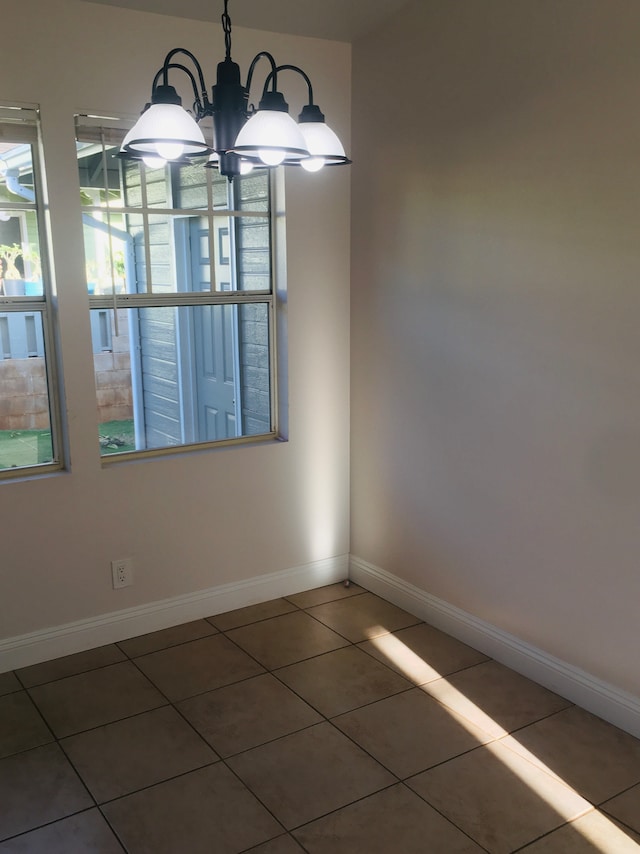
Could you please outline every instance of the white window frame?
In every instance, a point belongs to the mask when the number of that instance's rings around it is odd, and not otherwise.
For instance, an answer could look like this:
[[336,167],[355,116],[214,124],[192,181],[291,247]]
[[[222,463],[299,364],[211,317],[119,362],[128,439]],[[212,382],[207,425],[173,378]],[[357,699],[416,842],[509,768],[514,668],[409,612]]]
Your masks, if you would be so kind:
[[[32,148],[32,163],[35,193],[35,200],[31,202],[23,198],[0,203],[0,210],[35,212],[37,225],[42,275],[42,295],[11,296],[0,293],[0,314],[23,313],[41,316],[42,340],[37,330],[37,349],[43,351],[49,411],[49,427],[51,435],[52,458],[49,462],[4,469],[0,469],[0,481],[50,474],[64,469],[65,463],[60,407],[61,396],[58,375],[58,362],[52,304],[51,272],[48,247],[50,239],[44,203],[44,164],[39,107],[33,104],[13,104],[1,103],[0,108],[1,141],[30,144]],[[20,219],[21,236],[25,233],[24,214]]]
[[[203,173],[208,176],[208,208],[161,208],[144,204],[140,206],[109,205],[110,214],[142,216],[145,232],[146,270],[151,271],[148,236],[148,216],[166,215],[174,224],[171,240],[175,239],[175,226],[180,216],[203,217],[208,219],[210,258],[215,259],[215,236],[214,221],[222,217],[228,221],[230,217],[262,217],[269,220],[271,261],[269,290],[247,291],[231,291],[215,290],[215,261],[211,261],[211,291],[155,293],[150,290],[153,282],[147,282],[147,293],[112,293],[108,295],[89,294],[89,309],[109,310],[156,307],[248,305],[255,304],[267,306],[269,346],[269,430],[255,435],[244,435],[207,441],[189,441],[188,436],[179,444],[160,447],[142,448],[122,453],[112,453],[101,457],[102,464],[107,465],[138,458],[155,457],[195,450],[257,443],[285,438],[282,423],[283,419],[279,418],[279,380],[283,375],[285,358],[278,355],[278,331],[282,332],[285,321],[278,310],[286,301],[286,289],[283,276],[278,276],[278,287],[276,283],[277,272],[285,266],[278,258],[284,251],[283,183],[280,176],[269,170],[270,209],[266,216],[264,211],[217,209],[213,206],[213,194],[211,176],[213,170],[202,168]],[[76,137],[79,142],[97,142],[104,148],[119,144],[127,130],[126,123],[116,119],[112,125],[106,119],[77,115],[76,120]],[[181,396],[186,400],[185,412],[194,393],[193,380],[182,376],[181,381],[186,384]],[[105,214],[104,206],[83,206],[83,212]],[[235,360],[237,365],[239,349],[235,346]],[[135,397],[136,377],[132,376]]]

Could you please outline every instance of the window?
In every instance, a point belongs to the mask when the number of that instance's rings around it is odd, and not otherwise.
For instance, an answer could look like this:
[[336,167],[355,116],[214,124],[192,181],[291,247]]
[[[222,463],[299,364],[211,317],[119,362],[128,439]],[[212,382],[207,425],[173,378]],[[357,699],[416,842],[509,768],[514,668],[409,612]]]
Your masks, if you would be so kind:
[[44,235],[45,231],[40,202],[42,195],[38,156],[38,115],[35,109],[0,107],[0,389],[0,478],[50,471],[61,467],[57,406],[55,402],[55,368]]
[[99,444],[104,457],[132,453],[162,453],[179,447],[247,441],[276,435],[274,365],[275,344],[274,299],[272,272],[271,180],[267,170],[258,170],[231,182],[203,164],[148,166],[141,162],[118,159],[120,135],[111,128],[78,127],[77,146],[83,217],[85,253],[99,417]]

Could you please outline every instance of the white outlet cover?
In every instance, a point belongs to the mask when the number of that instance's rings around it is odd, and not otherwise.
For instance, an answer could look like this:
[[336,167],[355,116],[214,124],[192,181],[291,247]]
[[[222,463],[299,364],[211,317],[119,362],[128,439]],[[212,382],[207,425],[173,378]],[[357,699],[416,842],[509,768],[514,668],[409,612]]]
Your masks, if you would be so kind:
[[133,563],[131,558],[123,559],[115,560],[111,562],[113,588],[117,589],[133,585]]

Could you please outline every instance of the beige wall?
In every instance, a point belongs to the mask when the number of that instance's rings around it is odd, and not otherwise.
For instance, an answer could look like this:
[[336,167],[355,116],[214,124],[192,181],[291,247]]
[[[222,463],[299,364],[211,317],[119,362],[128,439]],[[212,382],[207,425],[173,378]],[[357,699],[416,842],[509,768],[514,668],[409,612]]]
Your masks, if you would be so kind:
[[[348,524],[349,310],[349,175],[334,169],[313,177],[300,170],[287,178],[288,358],[289,441],[169,457],[102,469],[97,438],[97,410],[84,267],[73,130],[73,112],[136,114],[148,99],[152,78],[170,48],[183,45],[205,61],[207,78],[212,78],[224,46],[221,27],[69,0],[20,0],[3,14],[3,45],[0,54],[0,100],[41,104],[59,309],[59,327],[66,386],[65,415],[70,447],[71,472],[50,477],[0,484],[0,639],[290,568],[348,553]],[[234,57],[245,69],[257,50],[270,49],[279,61],[302,65],[312,78],[317,99],[338,132],[348,141],[350,117],[350,49],[347,45],[234,29]],[[135,560],[135,586],[116,592],[111,589],[110,559],[129,556]],[[292,80],[290,104],[297,115],[306,92]]]
[[352,554],[622,689],[640,695],[640,674],[637,663],[640,587],[640,112],[639,5],[633,0],[419,0],[393,22],[354,47],[352,207]]

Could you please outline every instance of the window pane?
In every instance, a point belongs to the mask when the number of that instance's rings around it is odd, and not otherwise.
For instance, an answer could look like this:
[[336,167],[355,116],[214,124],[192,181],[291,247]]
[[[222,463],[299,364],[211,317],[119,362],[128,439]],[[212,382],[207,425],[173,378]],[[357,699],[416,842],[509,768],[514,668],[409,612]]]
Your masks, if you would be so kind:
[[[104,335],[104,319],[98,316],[92,323],[94,334],[94,359],[100,418],[100,447],[103,454],[162,448],[264,434],[271,432],[270,346],[267,304],[211,305],[156,307],[119,310],[117,335],[112,316],[109,334]],[[112,351],[100,349],[110,339]]]
[[219,174],[214,170],[204,168],[200,161],[184,166],[175,166],[171,169],[174,192],[174,207],[185,209],[200,209],[207,210],[209,204],[208,199],[207,182],[208,178],[212,180],[212,193],[215,207],[227,207],[227,189]]
[[262,169],[258,169],[253,171],[248,175],[234,179],[233,185],[235,196],[235,206],[236,210],[267,211],[269,199],[269,187],[268,174],[267,170]]
[[[204,161],[187,165],[169,164],[160,169],[111,157],[116,168],[94,165],[97,175],[110,182],[116,174],[122,190],[106,184],[98,193],[87,165],[80,169],[84,207],[85,247],[88,285],[91,295],[91,329],[100,421],[100,453],[110,454],[163,449],[273,433],[272,362],[270,335],[272,302],[269,179],[266,169],[230,182],[216,170],[204,169]],[[87,164],[96,153],[88,143],[78,151]],[[247,291],[259,291],[255,302],[243,302]],[[244,291],[242,302],[228,302],[237,291]],[[87,139],[97,139],[95,131],[86,128]],[[126,294],[136,297],[130,300],[119,297]],[[110,145],[118,141],[111,132]]]
[[143,177],[146,187],[147,207],[156,207],[167,208],[173,206],[169,190],[170,188],[167,169],[163,168],[147,168],[140,169],[139,174]]
[[125,229],[125,220],[123,215],[111,213],[109,218],[102,212],[83,213],[83,229],[85,256],[85,267],[88,292],[94,294],[125,293],[127,288],[127,280],[133,278],[132,274],[127,275],[127,266],[130,262],[131,252],[131,237]]
[[2,300],[0,307],[0,473],[5,474],[28,467],[59,464],[53,433],[53,406],[46,348],[49,323],[41,263],[42,251],[38,209],[38,192],[36,147],[37,131],[35,124],[27,120],[24,125],[17,123],[0,125],[0,293]]
[[149,215],[148,221],[149,255],[152,286],[152,292],[157,293],[175,292],[177,288],[174,260],[175,256],[173,233],[173,220],[163,216]]
[[84,206],[115,207],[122,207],[124,202],[122,190],[121,173],[122,161],[112,155],[118,150],[114,147],[107,149],[104,153],[100,143],[92,142],[90,143],[77,143],[77,152],[80,184],[81,188],[81,201]]
[[50,463],[53,459],[50,406],[46,368],[42,315],[40,311],[30,312],[0,312],[0,385],[2,392],[0,399],[0,470]]
[[271,268],[270,227],[269,222],[266,218],[250,217],[236,217],[236,230],[237,284],[239,290],[269,290],[271,286]]
[[[121,165],[121,178],[124,191],[124,203],[126,207],[141,207],[144,203],[143,197],[142,174],[146,167],[138,161],[124,160],[117,159],[116,161]],[[115,149],[111,149],[111,154],[115,153]]]
[[18,210],[2,209],[0,213],[0,293],[9,296],[42,296],[43,290],[39,236],[38,232],[37,215],[35,210]]

